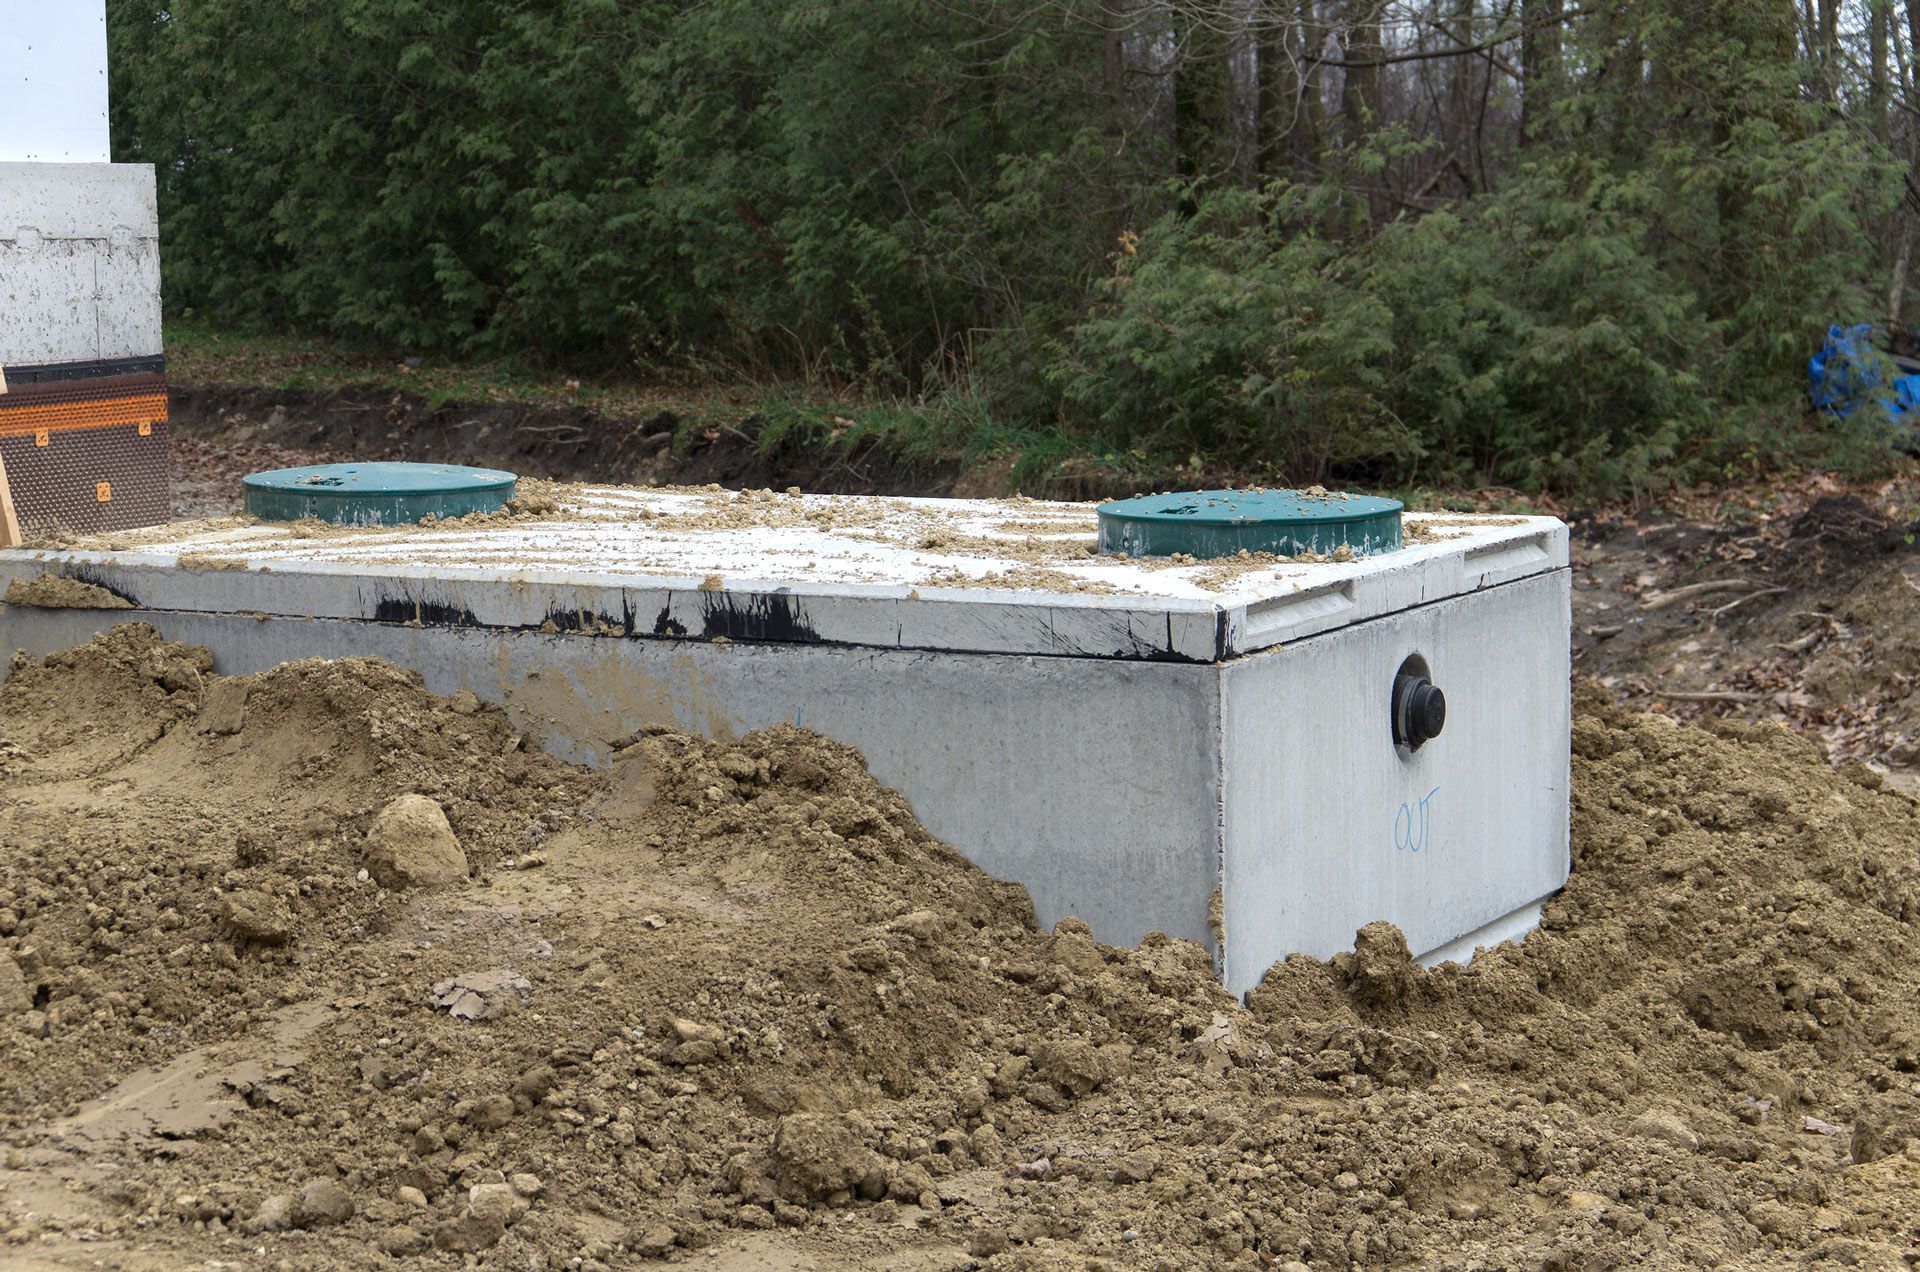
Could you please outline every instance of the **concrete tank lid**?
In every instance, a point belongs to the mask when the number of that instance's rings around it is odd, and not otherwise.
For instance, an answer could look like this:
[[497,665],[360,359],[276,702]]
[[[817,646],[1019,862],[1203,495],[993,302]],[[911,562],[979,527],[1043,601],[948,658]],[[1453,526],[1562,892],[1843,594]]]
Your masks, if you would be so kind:
[[408,623],[633,638],[701,639],[1208,663],[1568,566],[1567,528],[1554,518],[1405,514],[1407,544],[1400,551],[1349,560],[1290,561],[1256,556],[1204,563],[1103,556],[1096,551],[1097,515],[1093,504],[807,495],[699,489],[546,486],[521,482],[523,513],[422,526],[313,529],[232,519],[186,523],[0,554],[0,586],[50,570],[104,585],[144,609]]

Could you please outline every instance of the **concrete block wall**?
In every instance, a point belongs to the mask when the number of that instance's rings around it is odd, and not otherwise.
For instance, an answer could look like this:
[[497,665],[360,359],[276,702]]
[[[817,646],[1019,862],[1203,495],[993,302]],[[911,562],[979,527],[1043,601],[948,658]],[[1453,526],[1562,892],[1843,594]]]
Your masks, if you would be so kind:
[[0,368],[154,357],[162,353],[158,220],[154,171],[150,165],[0,162]]

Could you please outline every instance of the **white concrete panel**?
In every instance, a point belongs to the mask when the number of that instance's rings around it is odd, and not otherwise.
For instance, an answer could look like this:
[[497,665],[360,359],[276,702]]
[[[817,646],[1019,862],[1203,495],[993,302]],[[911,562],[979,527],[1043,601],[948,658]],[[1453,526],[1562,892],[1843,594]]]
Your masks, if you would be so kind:
[[162,352],[158,223],[154,171],[149,165],[0,163],[0,365],[11,366],[155,356]]
[[[1448,945],[1483,928],[1494,941],[1515,933],[1492,926],[1563,887],[1568,872],[1570,575],[1557,571],[1405,612],[1225,665],[1222,688],[1225,743],[1225,980],[1235,991],[1249,990],[1272,963],[1294,951],[1325,957],[1350,947],[1357,928],[1378,918],[1402,927],[1416,956],[1471,954]],[[1412,654],[1423,657],[1447,699],[1447,722],[1441,735],[1412,753],[1393,742],[1389,705],[1394,674]]]
[[105,163],[110,160],[109,99],[105,0],[0,0],[0,160],[76,163]]

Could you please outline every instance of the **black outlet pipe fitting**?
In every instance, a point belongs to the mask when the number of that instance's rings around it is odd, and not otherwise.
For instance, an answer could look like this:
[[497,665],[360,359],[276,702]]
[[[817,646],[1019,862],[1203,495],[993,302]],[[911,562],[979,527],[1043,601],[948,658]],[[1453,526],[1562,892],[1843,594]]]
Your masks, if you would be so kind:
[[1446,719],[1446,701],[1444,693],[1425,676],[1404,673],[1396,675],[1391,696],[1391,714],[1394,743],[1416,750],[1442,732]]

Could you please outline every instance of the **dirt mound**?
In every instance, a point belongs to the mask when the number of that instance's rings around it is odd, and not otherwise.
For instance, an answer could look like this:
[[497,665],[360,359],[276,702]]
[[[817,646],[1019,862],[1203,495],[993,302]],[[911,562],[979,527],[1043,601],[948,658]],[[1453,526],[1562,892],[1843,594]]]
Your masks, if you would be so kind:
[[[1576,729],[1575,873],[1538,934],[1462,968],[1419,969],[1390,925],[1369,925],[1346,956],[1280,964],[1244,1008],[1216,987],[1201,948],[1155,937],[1133,951],[1099,946],[1076,921],[1038,932],[1023,890],[983,875],[929,835],[848,749],[792,727],[714,743],[663,730],[636,737],[598,774],[525,753],[505,717],[465,696],[441,700],[377,661],[303,662],[245,679],[211,676],[204,655],[131,625],[45,663],[17,663],[0,707],[0,1074],[0,1205],[0,1234],[42,1265],[436,1266],[623,1267],[666,1258],[696,1266],[1049,1267],[1438,1267],[1773,1266],[1790,1259],[1905,1268],[1920,1185],[1920,975],[1916,805],[1777,729],[1702,731],[1581,698]],[[396,801],[441,844],[437,805],[470,875],[435,887],[385,886],[368,870],[369,832]]]

